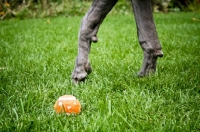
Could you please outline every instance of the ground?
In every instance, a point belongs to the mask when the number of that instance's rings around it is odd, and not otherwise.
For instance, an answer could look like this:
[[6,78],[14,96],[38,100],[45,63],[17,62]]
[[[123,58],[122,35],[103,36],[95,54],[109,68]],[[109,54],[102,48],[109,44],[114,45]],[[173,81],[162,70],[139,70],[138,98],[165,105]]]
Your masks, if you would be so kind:
[[[78,85],[74,85],[71,80],[71,76],[77,51],[77,38],[81,17],[68,17],[29,19],[22,20],[12,19],[0,22],[0,83],[1,90],[0,95],[1,100],[0,105],[0,129],[3,131],[123,131],[200,131],[200,82],[200,66],[199,62],[200,58],[200,38],[199,34],[200,30],[200,17],[199,13],[176,13],[162,14],[154,14],[159,37],[163,47],[164,57],[158,60],[158,63],[156,75],[150,77],[138,78],[136,74],[140,67],[142,62],[142,52],[137,40],[136,33],[136,29],[133,15],[109,15],[105,20],[98,34],[99,42],[92,45],[92,49],[90,54],[90,58],[93,69],[92,74],[87,78],[86,82]],[[72,94],[82,103],[82,112],[77,116],[62,114],[59,115],[54,111],[53,106],[58,97],[66,94]]]

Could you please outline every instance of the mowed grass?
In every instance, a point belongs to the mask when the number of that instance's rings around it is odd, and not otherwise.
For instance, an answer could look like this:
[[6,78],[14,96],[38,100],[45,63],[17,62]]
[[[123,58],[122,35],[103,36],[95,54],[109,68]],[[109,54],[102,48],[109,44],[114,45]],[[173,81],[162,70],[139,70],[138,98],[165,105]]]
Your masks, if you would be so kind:
[[[158,60],[157,73],[153,76],[142,78],[137,77],[136,74],[140,69],[142,63],[143,55],[142,51],[138,43],[134,18],[132,15],[108,15],[101,27],[98,34],[99,40],[98,44],[92,44],[90,59],[93,70],[92,74],[88,76],[86,82],[78,85],[74,85],[71,80],[71,76],[74,66],[75,58],[77,54],[77,36],[80,25],[81,17],[65,17],[19,20],[15,19],[0,21],[0,127],[0,131],[44,131],[64,131],[91,132],[98,131],[102,132],[119,131],[152,131],[156,132],[161,131],[185,131],[200,132],[200,42],[200,13],[171,13],[169,14],[154,14],[156,24],[159,37],[163,47],[164,57]],[[82,112],[78,115],[74,115],[58,114],[54,111],[53,106],[58,97],[67,94],[75,95],[82,105]]]

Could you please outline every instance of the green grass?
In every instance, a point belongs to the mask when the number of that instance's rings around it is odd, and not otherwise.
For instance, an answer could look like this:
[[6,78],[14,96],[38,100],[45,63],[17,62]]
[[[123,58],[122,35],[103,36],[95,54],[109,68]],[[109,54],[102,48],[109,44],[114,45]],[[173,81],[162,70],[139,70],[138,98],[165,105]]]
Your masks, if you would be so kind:
[[[68,18],[62,17],[54,18],[32,19],[19,20],[15,19],[6,20],[0,22],[0,109],[0,131],[20,131],[24,132],[29,131],[76,131],[91,132],[98,131],[102,132],[119,131],[152,131],[156,132],[163,131],[200,132],[200,62],[200,13],[181,13],[175,14],[171,13],[169,14],[156,14],[154,15],[159,37],[163,47],[164,57],[158,60],[158,63],[156,75],[149,77],[139,78],[135,75],[140,69],[142,61],[142,51],[137,40],[136,29],[133,16],[131,15],[124,16],[120,15],[115,16],[111,15],[108,16],[101,27],[98,34],[99,40],[98,44],[93,44],[90,56],[90,60],[93,68],[92,74],[87,78],[86,82],[79,85],[74,85],[71,81],[71,77],[77,52],[77,38],[81,17],[72,17]],[[58,97],[65,94],[71,94],[77,97],[80,101],[82,105],[82,111],[78,116],[62,114],[59,115],[55,113],[53,106]]]

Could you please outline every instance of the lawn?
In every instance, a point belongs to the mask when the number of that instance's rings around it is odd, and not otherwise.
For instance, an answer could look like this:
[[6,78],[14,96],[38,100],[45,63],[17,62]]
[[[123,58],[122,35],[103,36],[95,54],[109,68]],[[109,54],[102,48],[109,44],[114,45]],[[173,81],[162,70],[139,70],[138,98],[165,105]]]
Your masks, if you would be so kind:
[[[143,55],[142,51],[138,43],[135,24],[133,15],[109,15],[105,20],[98,33],[99,41],[97,44],[92,44],[92,49],[89,57],[94,71],[88,77],[85,82],[78,85],[74,85],[71,80],[71,74],[73,70],[75,59],[77,52],[77,36],[80,24],[81,17],[65,17],[49,18],[27,19],[23,20],[13,19],[0,21],[0,112],[0,131],[6,132],[20,131],[24,132],[33,131],[41,131],[45,132],[57,131],[98,132],[127,131],[147,131],[162,132],[177,131],[184,132],[189,131],[196,132],[200,132],[200,25],[200,13],[175,13],[163,14],[154,14],[158,33],[163,49],[164,57],[158,60],[157,73],[153,76],[142,78],[137,77],[136,74],[140,69],[142,63]],[[75,95],[82,105],[82,112],[78,115],[74,115],[58,114],[54,111],[53,106],[58,97],[67,94]]]

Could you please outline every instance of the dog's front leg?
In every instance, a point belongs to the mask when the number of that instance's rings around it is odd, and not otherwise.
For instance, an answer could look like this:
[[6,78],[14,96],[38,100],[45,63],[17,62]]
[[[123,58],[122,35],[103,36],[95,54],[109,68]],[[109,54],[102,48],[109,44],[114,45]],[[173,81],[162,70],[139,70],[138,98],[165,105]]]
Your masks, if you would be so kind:
[[163,52],[162,52],[160,43],[157,35],[156,28],[154,23],[150,0],[132,0],[132,4],[135,16],[136,23],[137,27],[138,39],[141,47],[142,47],[144,54],[144,59],[142,67],[139,73],[137,74],[140,76],[144,76],[149,74],[150,73],[154,73],[156,70],[156,62],[158,57],[162,57],[163,56]]
[[80,29],[79,34],[78,50],[78,54],[77,56],[74,70],[72,74],[72,78],[75,83],[85,80],[85,79],[87,75],[88,74],[92,72],[92,69],[89,62],[88,57],[90,50],[91,46],[91,42],[97,42],[97,40],[98,40],[96,35],[98,31],[100,24],[101,24],[108,13],[116,3],[118,1],[116,0],[94,0],[92,5],[91,7],[82,20]]

